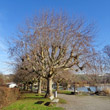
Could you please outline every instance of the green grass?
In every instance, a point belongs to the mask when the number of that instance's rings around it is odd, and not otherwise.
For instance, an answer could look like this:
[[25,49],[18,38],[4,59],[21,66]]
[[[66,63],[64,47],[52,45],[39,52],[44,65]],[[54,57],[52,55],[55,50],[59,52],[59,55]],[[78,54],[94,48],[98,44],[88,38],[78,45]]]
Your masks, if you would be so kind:
[[[71,93],[71,91],[65,90],[58,90],[57,92],[60,94],[65,94],[70,95]],[[55,90],[52,91],[55,92]]]
[[[65,94],[70,95],[71,93],[71,91],[65,90],[58,90],[57,92],[60,94]],[[53,92],[57,91],[55,90],[57,89],[53,89]],[[43,91],[46,91],[46,89],[43,89]]]
[[[64,109],[59,107],[55,107],[55,104],[54,106],[50,106],[50,107],[43,105],[47,102],[51,102],[50,101],[48,98],[44,98],[44,95],[37,95],[33,93],[26,93],[21,95],[21,99],[19,100],[18,100],[12,104],[2,109],[3,110],[64,110]],[[39,101],[45,101],[41,104],[35,104]]]
[[61,98],[59,98],[59,103],[62,104],[67,104],[67,101]]

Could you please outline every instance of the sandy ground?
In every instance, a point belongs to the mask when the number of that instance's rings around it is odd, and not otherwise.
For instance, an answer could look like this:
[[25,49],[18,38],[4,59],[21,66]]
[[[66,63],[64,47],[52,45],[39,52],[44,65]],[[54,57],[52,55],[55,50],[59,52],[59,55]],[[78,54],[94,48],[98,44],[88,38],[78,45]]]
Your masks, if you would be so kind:
[[110,110],[110,98],[109,98],[105,96],[79,96],[69,95],[59,94],[58,97],[61,98],[65,99],[67,102],[67,104],[58,104],[57,106],[65,108],[67,110]]

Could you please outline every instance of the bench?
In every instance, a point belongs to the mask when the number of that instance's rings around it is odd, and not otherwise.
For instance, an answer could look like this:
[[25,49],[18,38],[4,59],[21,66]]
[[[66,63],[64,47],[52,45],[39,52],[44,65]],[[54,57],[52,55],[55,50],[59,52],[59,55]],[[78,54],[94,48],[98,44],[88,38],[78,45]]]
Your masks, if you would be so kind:
[[52,96],[48,98],[50,98],[50,100],[52,100],[54,99],[54,96]]
[[53,103],[58,103],[59,101],[59,99],[54,99],[54,96],[50,96],[52,97],[49,97],[51,101],[49,105]]
[[59,99],[55,99],[51,102],[54,103],[58,103],[59,101]]

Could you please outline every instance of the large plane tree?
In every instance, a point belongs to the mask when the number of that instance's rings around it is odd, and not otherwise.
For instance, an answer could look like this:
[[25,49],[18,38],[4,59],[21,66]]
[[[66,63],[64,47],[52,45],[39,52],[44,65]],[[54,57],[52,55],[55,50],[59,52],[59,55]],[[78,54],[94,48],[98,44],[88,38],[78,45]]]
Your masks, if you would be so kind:
[[[86,66],[87,60],[86,60],[91,53],[92,49],[93,29],[93,25],[85,23],[83,19],[75,17],[70,17],[67,15],[63,13],[45,12],[44,12],[37,15],[33,17],[33,18],[26,21],[26,25],[21,29],[19,29],[19,31],[15,37],[15,38],[11,43],[10,47],[10,51],[14,56],[15,58],[18,57],[23,61],[30,63],[31,67],[35,73],[42,77],[46,79],[47,79],[47,90],[46,97],[49,97],[53,95],[52,92],[52,81],[58,70],[67,70],[73,68],[77,71],[78,69],[82,70]],[[22,58],[25,57],[24,59]]]

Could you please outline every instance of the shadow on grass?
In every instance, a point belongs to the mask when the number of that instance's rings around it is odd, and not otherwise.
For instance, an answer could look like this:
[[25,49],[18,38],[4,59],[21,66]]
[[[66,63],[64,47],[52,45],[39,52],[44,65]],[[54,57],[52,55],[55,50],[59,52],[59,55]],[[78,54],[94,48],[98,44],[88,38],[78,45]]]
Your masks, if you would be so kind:
[[47,102],[43,105],[48,106],[49,106],[51,102]]
[[39,99],[44,99],[44,97],[24,97],[20,99],[25,99],[30,100],[32,99],[35,100],[33,99],[37,100],[35,99],[41,100]]
[[73,94],[69,93],[57,93],[60,94],[70,95],[74,95]]
[[43,96],[45,95],[41,95],[37,94],[34,96]]
[[35,102],[35,104],[41,104],[45,102],[43,101],[39,101]]

